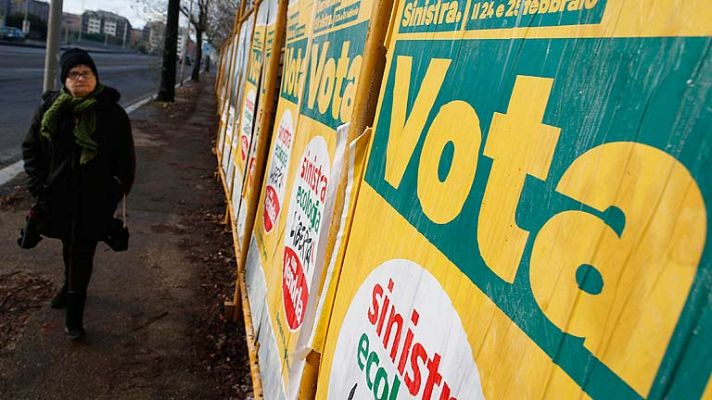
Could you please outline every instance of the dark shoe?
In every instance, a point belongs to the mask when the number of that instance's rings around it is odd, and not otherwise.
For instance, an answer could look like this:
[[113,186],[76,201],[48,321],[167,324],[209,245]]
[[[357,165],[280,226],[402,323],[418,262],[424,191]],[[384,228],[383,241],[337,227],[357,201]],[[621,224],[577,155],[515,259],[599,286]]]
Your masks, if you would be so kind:
[[69,328],[65,326],[64,331],[65,331],[65,335],[69,340],[76,341],[81,340],[85,335],[85,331],[83,328],[79,329],[69,329]]
[[67,292],[67,306],[65,316],[65,332],[68,339],[73,340],[78,340],[85,336],[85,332],[83,326],[83,315],[86,297],[86,293],[81,293]]
[[66,286],[63,286],[56,294],[51,300],[50,305],[51,308],[56,309],[61,309],[66,307],[67,305],[67,293]]

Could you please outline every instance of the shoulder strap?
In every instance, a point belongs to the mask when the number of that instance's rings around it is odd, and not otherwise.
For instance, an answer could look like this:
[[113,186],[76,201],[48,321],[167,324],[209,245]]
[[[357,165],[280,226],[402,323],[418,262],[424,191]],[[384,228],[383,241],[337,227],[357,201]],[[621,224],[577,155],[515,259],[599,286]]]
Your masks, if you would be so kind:
[[123,226],[125,227],[127,226],[126,211],[126,206],[127,198],[126,194],[124,194],[122,203],[122,214]]
[[42,94],[42,106],[45,110],[49,108],[59,95],[61,91],[47,91]]

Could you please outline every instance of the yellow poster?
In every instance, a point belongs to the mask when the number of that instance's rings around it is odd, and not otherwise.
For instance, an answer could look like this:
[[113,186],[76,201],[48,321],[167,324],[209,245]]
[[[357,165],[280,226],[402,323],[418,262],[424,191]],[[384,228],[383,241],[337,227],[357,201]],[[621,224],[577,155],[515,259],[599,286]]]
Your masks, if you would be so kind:
[[236,153],[233,158],[234,168],[232,200],[232,213],[234,220],[234,228],[238,234],[238,246],[241,241],[239,240],[240,234],[244,226],[244,220],[239,219],[239,213],[244,197],[244,186],[245,176],[248,166],[249,154],[253,137],[257,103],[260,98],[259,91],[264,63],[266,35],[269,15],[272,10],[273,1],[266,0],[259,3],[256,12],[256,20],[251,43],[248,53],[240,112],[240,117],[236,122],[236,131],[239,137],[236,143]]
[[239,248],[238,262],[243,266],[246,258],[251,232],[254,222],[259,193],[265,168],[267,148],[271,138],[269,129],[272,125],[274,116],[274,100],[278,90],[275,84],[278,76],[279,59],[272,60],[272,55],[280,52],[279,48],[284,44],[286,9],[286,0],[280,5],[277,0],[269,0],[262,3],[270,8],[267,21],[263,68],[261,69],[257,87],[259,94],[253,121],[253,134],[249,141],[245,141],[249,144],[244,182],[239,210],[237,210],[236,226]]
[[218,129],[218,139],[216,147],[216,152],[220,165],[220,169],[224,175],[227,170],[227,162],[226,155],[224,151],[226,141],[228,141],[227,137],[228,127],[228,117],[230,104],[229,100],[232,96],[233,83],[234,75],[233,71],[235,67],[236,48],[239,42],[237,35],[230,39],[231,41],[227,46],[228,49],[225,58],[225,64],[224,75],[222,80],[223,88],[221,92],[220,102],[218,104],[219,115],[220,117]]
[[[344,164],[343,156],[348,146],[348,128],[344,126],[352,119],[359,85],[369,24],[375,14],[390,11],[375,8],[372,1],[316,1],[310,7],[311,21],[307,26],[299,23],[305,10],[301,8],[294,12],[290,5],[282,94],[278,108],[272,148],[246,265],[251,304],[266,302],[253,306],[253,316],[260,319],[260,361],[269,366],[279,363],[280,376],[268,378],[279,386],[275,390],[288,398],[307,397],[314,394],[315,369],[305,372],[305,365],[312,348],[312,337],[318,318],[317,311],[331,254],[327,254],[327,243],[339,228],[332,224],[336,194],[345,190],[341,172]],[[367,71],[365,83],[371,85],[372,71]],[[290,92],[302,96],[289,98]]]
[[[236,175],[236,169],[240,162],[239,146],[242,135],[239,129],[241,115],[246,93],[248,71],[248,67],[252,45],[251,46],[256,19],[255,10],[251,10],[249,15],[241,25],[239,34],[240,38],[237,53],[235,83],[229,108],[227,125],[229,134],[231,138],[231,147],[224,146],[224,153],[229,151],[229,159],[225,178],[227,186],[227,196],[229,200],[233,200],[233,187],[235,183],[235,176],[240,176],[239,171]],[[236,183],[241,185],[241,180]]]
[[287,11],[286,32],[284,57],[278,101],[274,118],[272,138],[267,160],[263,182],[258,203],[245,266],[246,281],[254,329],[259,343],[259,356],[262,384],[265,398],[285,398],[284,383],[282,377],[282,357],[278,347],[267,302],[267,287],[279,283],[275,279],[279,278],[275,257],[279,258],[275,253],[283,233],[284,219],[285,214],[282,210],[289,177],[288,172],[299,115],[298,112],[306,68],[306,50],[312,14],[312,0],[289,1]]
[[[218,105],[222,105],[227,85],[226,78],[228,71],[229,61],[231,58],[231,52],[233,44],[233,38],[228,36],[221,50],[216,81],[216,97]],[[218,114],[222,111],[222,107],[218,107]]]
[[712,118],[708,76],[712,73],[712,4],[706,1],[629,2],[620,0],[444,1],[410,0],[402,2],[391,26],[387,61],[370,149],[338,285],[318,379],[317,399],[386,399],[701,398],[709,381],[712,328],[710,231],[707,226],[712,195],[709,173]]

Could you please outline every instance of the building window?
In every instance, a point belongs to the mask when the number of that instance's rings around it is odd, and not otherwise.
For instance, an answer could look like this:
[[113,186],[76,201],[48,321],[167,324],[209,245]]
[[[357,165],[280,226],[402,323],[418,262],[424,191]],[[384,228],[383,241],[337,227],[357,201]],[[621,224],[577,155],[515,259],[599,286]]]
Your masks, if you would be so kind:
[[109,35],[116,36],[116,31],[117,25],[115,21],[106,21],[104,27],[104,33]]
[[87,32],[91,34],[97,34],[101,33],[101,20],[99,19],[94,18],[90,18],[88,22],[88,25]]

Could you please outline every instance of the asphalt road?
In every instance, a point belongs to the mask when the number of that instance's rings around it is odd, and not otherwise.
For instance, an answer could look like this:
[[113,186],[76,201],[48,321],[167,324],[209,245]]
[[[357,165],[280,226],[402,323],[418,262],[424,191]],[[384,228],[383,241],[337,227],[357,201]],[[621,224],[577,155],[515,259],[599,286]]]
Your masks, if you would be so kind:
[[[0,45],[0,168],[20,159],[20,145],[29,127],[32,116],[41,99],[43,81],[45,50],[41,48],[21,47]],[[120,103],[125,107],[157,92],[160,82],[161,57],[123,53],[94,53],[90,52],[97,66],[100,82],[118,89],[122,95]],[[186,66],[184,75],[189,76],[190,68]]]

